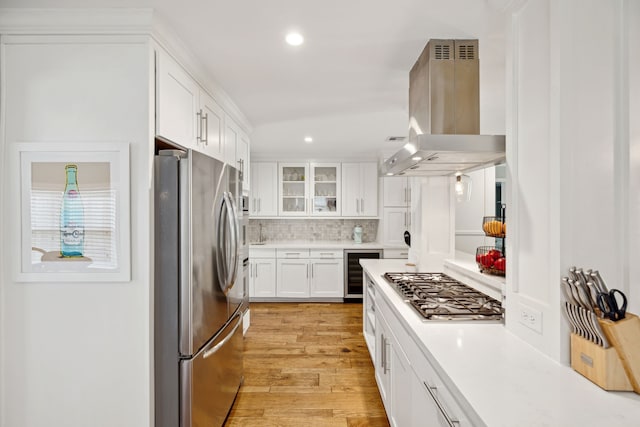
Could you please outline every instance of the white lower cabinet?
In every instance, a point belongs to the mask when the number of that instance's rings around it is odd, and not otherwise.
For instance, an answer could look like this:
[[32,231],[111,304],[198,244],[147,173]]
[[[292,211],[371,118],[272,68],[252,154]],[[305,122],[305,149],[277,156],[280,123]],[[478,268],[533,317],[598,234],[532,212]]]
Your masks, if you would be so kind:
[[310,296],[313,298],[340,298],[344,296],[344,285],[343,250],[311,250],[310,255]]
[[375,350],[375,377],[380,393],[381,397],[389,418],[391,418],[389,387],[390,380],[388,358],[388,345],[390,344],[389,335],[389,328],[383,316],[380,315],[376,309]]
[[[412,391],[408,385],[411,381],[412,371],[408,360],[399,343],[391,331],[389,324],[378,310],[376,314],[376,342],[375,373],[376,379],[391,427],[399,427],[425,425],[430,424],[414,424],[412,418]],[[418,418],[415,422],[421,422],[423,418]]]
[[386,259],[406,259],[408,258],[408,254],[409,248],[407,247],[405,248],[384,248],[383,251],[383,258]]
[[376,289],[372,280],[364,273],[363,281],[364,285],[363,300],[363,335],[374,365],[376,365],[376,355],[379,354],[375,351],[376,333],[375,302]]
[[255,259],[250,262],[253,273],[253,277],[250,286],[250,296],[259,298],[272,297],[276,296],[276,259]]
[[305,298],[309,297],[309,261],[306,259],[277,259],[277,277],[276,296],[283,298]]
[[[417,427],[430,426],[467,427],[472,425],[470,419],[457,402],[463,400],[462,396],[455,397],[450,391],[431,363],[405,329],[400,320],[378,290],[374,288],[371,292],[367,292],[364,301],[364,314],[371,312],[375,313],[375,321],[373,326],[375,341],[369,348],[373,348],[372,358],[375,368],[375,377],[390,425],[394,427]],[[364,337],[371,337],[371,326],[365,319],[364,324]],[[375,286],[370,278],[365,277],[367,285]],[[375,298],[375,304],[371,306],[370,298]]]
[[250,298],[272,298],[276,296],[276,253],[274,249],[251,249],[249,254],[250,264],[250,281],[249,292]]
[[250,250],[250,297],[255,300],[263,299],[278,300],[315,298],[330,299],[342,298],[344,290],[343,249],[279,249],[255,248]]

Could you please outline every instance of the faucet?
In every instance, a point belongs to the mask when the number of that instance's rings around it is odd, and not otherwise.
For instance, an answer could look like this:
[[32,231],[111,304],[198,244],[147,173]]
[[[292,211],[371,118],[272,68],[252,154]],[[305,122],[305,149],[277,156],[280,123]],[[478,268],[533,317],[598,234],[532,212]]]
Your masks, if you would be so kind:
[[259,223],[259,242],[261,243],[266,241],[266,238],[263,233],[263,224],[261,223]]

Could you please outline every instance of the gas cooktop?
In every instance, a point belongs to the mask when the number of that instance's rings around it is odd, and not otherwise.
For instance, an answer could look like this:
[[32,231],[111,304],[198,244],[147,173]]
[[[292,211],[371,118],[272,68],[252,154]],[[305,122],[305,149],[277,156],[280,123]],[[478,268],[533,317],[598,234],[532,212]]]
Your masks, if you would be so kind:
[[462,283],[443,273],[385,273],[383,277],[396,289],[405,300],[427,320],[462,320],[485,321],[503,321],[503,311],[501,303],[497,300],[481,292]]

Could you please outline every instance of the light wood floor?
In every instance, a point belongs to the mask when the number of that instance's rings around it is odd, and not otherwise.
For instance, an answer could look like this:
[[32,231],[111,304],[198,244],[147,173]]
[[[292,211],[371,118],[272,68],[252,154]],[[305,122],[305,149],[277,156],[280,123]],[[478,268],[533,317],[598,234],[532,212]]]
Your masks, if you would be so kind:
[[245,337],[244,367],[245,379],[226,423],[226,427],[250,426],[271,427],[340,427],[389,426],[375,381],[373,367],[362,334],[362,305],[355,303],[251,303],[251,325]]

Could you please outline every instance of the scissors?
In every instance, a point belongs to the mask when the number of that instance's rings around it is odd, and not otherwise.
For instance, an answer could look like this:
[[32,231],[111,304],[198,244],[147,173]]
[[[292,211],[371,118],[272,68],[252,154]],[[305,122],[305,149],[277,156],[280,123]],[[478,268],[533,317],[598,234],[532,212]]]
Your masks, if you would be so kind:
[[[596,301],[598,306],[602,312],[603,316],[608,318],[613,321],[618,321],[625,318],[627,303],[626,295],[621,291],[617,289],[612,289],[606,293],[602,292],[598,293]],[[619,294],[622,299],[622,304],[620,307],[616,298],[616,294]]]

